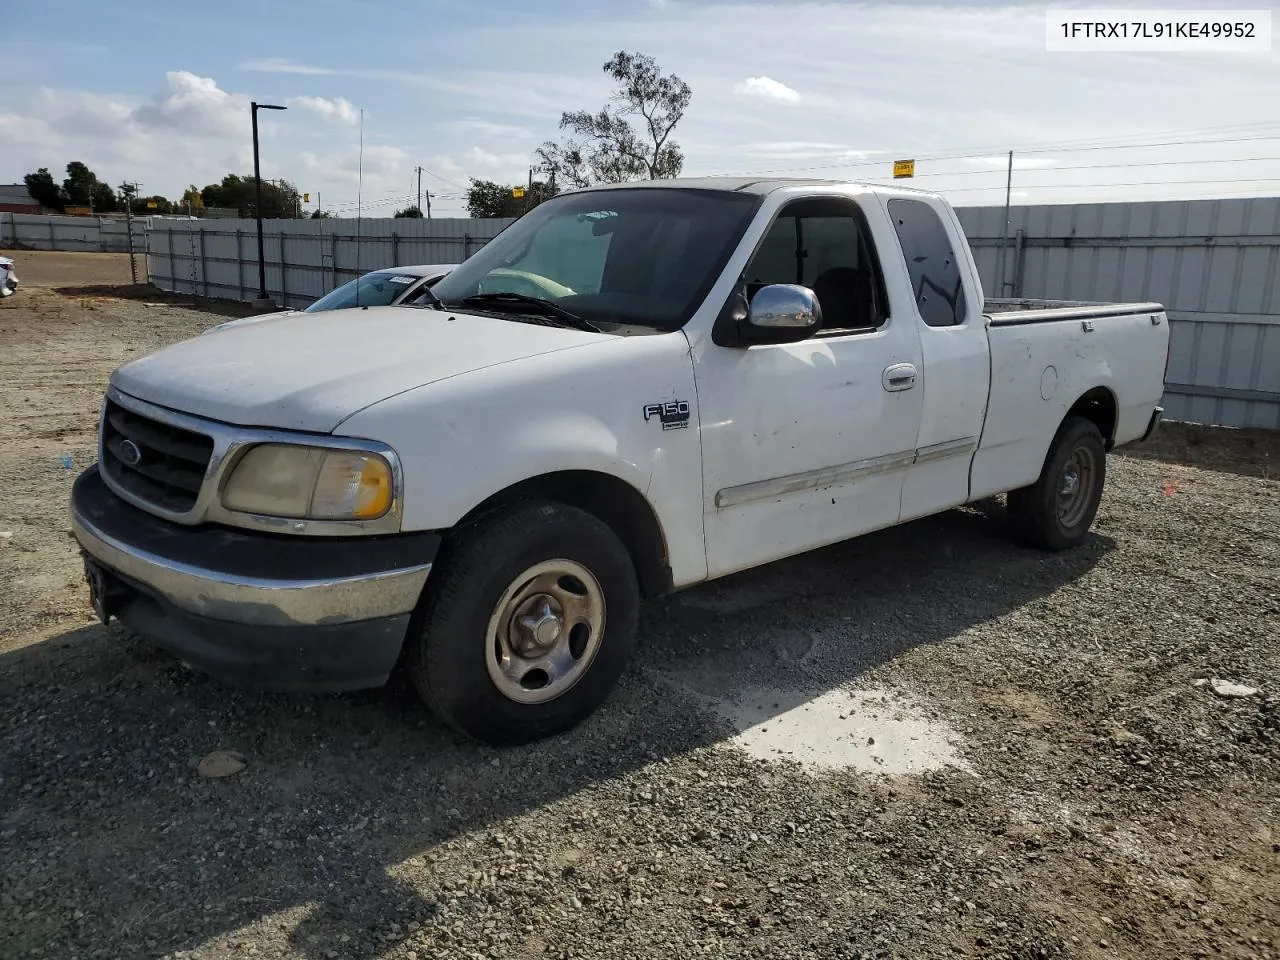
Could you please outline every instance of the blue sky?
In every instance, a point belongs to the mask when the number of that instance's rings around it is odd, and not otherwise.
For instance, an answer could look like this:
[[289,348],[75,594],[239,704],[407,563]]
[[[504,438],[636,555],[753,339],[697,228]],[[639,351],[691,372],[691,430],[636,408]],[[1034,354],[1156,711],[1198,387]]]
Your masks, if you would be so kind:
[[595,4],[379,0],[230,2],[204,6],[136,0],[118,4],[74,2],[11,4],[0,21],[0,182],[14,182],[39,165],[60,171],[70,159],[84,159],[104,180],[141,180],[144,190],[176,197],[187,183],[204,184],[231,170],[250,171],[248,100],[290,104],[263,124],[263,176],[288,178],[329,207],[350,212],[356,200],[360,109],[364,110],[363,196],[371,214],[390,210],[413,193],[419,163],[437,215],[459,214],[468,177],[522,181],[537,143],[556,134],[561,110],[599,107],[610,91],[600,65],[617,49],[642,50],[691,83],[694,100],[676,135],[686,152],[685,174],[772,173],[859,178],[886,177],[893,158],[920,156],[916,185],[941,189],[958,205],[1003,202],[1004,150],[1015,149],[1015,203],[1280,193],[1280,117],[1278,54],[1046,53],[1043,4],[809,3],[760,0],[732,3],[666,0]]

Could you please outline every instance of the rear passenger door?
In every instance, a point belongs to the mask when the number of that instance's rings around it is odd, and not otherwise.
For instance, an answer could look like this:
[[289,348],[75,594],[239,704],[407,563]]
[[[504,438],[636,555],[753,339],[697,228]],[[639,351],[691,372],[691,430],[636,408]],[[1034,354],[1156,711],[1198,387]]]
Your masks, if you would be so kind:
[[892,197],[885,204],[901,249],[893,268],[907,273],[913,298],[911,320],[918,325],[923,362],[921,379],[923,407],[916,447],[916,458],[904,482],[901,520],[923,516],[967,502],[969,498],[970,470],[982,430],[990,387],[989,347],[980,290],[976,288],[966,241],[950,208],[933,197]]

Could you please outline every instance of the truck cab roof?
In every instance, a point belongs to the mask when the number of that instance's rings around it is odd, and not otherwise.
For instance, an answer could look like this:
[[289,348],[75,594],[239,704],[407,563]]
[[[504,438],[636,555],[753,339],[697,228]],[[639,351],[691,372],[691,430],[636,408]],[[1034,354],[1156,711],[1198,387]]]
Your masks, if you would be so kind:
[[602,184],[580,189],[573,193],[601,190],[664,188],[710,190],[755,194],[765,196],[781,189],[800,187],[818,187],[837,188],[855,186],[864,188],[922,193],[930,193],[919,188],[905,187],[895,183],[891,187],[881,184],[854,180],[819,178],[805,178],[709,176],[655,180],[645,180],[611,184]]

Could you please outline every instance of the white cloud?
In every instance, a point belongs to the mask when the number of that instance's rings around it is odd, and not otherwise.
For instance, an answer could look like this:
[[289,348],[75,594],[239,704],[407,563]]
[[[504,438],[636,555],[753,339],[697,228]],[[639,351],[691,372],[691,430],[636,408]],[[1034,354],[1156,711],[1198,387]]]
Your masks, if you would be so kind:
[[357,123],[359,119],[359,111],[352,103],[341,97],[330,99],[313,96],[298,96],[288,100],[286,105],[310,111],[325,119],[351,125]]
[[483,137],[494,139],[533,139],[536,135],[526,127],[517,125],[498,123],[475,118],[466,118],[449,123],[451,127]]
[[266,58],[248,61],[240,64],[237,69],[244,71],[321,76],[331,75],[336,72],[332,69],[305,64],[284,58]]
[[482,167],[488,170],[528,168],[529,163],[529,155],[522,153],[513,153],[497,154],[474,146],[464,153],[464,159],[472,165]]
[[800,94],[795,90],[778,81],[766,76],[748,78],[734,86],[735,92],[741,94],[781,103],[798,103],[801,99]]
[[243,95],[231,94],[221,89],[214,79],[200,76],[188,71],[172,71],[166,74],[168,93],[155,102],[140,107],[133,111],[132,118],[145,127],[176,128],[195,133],[209,135],[242,133],[249,125],[250,99]]

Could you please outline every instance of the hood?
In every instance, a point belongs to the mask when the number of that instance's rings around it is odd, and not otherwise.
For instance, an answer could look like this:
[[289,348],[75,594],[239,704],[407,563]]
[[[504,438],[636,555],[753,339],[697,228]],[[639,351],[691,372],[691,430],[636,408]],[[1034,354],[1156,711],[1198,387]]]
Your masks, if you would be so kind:
[[238,318],[222,322],[201,332],[200,336],[204,335],[270,320],[274,320],[284,317],[295,316],[304,312],[299,310],[284,310]]
[[401,392],[483,368],[614,338],[605,335],[461,313],[399,307],[379,307],[273,317],[272,322],[252,324],[181,342],[119,367],[110,382],[121,391],[154,404],[233,424],[326,433],[357,411]]

